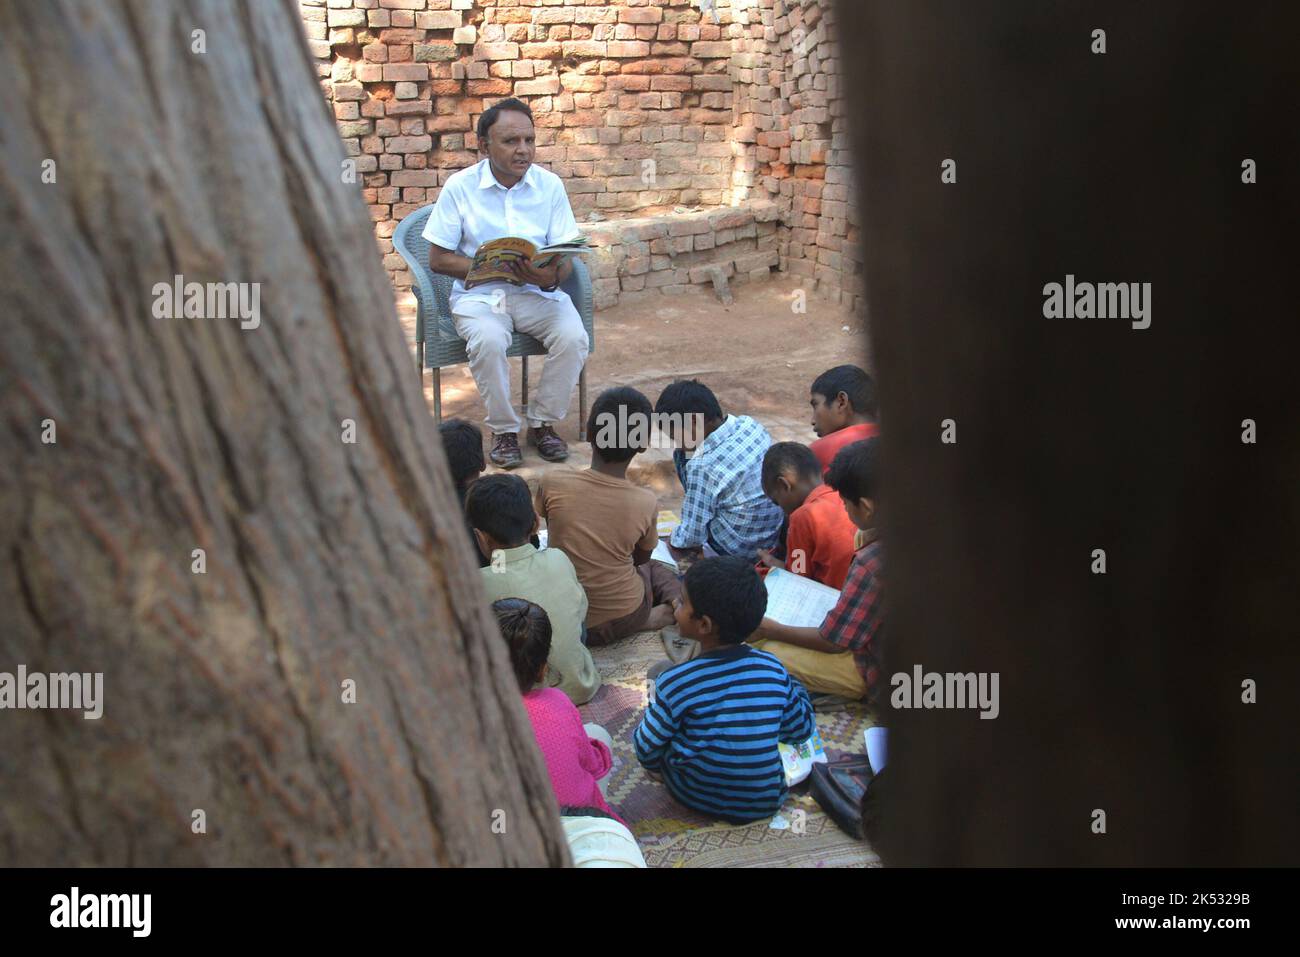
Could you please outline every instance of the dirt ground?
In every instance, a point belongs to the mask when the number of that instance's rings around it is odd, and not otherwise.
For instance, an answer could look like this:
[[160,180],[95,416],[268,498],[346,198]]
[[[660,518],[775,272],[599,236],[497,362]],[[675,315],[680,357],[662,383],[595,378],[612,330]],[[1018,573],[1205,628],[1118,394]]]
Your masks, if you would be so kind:
[[[800,282],[790,276],[732,286],[735,302],[725,307],[709,287],[696,287],[685,293],[614,306],[596,312],[594,344],[587,366],[589,404],[606,387],[630,385],[645,393],[653,403],[666,385],[678,378],[698,378],[715,392],[725,412],[751,415],[763,424],[775,440],[813,441],[807,393],[815,376],[840,363],[866,363],[865,342],[860,323],[843,307],[808,296],[806,313],[795,313],[792,308]],[[672,468],[670,451],[653,449],[634,460],[628,478],[657,492],[661,508],[677,508],[683,493]],[[483,427],[484,408],[467,364],[442,370],[442,410],[444,418],[463,417]],[[568,415],[555,429],[570,445],[571,458],[560,466],[543,462],[532,448],[524,447],[525,464],[515,471],[531,483],[546,469],[588,466],[591,447],[578,441],[578,397],[576,388]],[[408,342],[414,352],[414,299],[408,295],[398,302]],[[520,401],[522,360],[511,359],[512,385],[516,406]],[[529,359],[529,384],[538,382],[544,359]],[[432,411],[432,376],[425,372],[425,395]],[[485,427],[485,445],[491,444]]]

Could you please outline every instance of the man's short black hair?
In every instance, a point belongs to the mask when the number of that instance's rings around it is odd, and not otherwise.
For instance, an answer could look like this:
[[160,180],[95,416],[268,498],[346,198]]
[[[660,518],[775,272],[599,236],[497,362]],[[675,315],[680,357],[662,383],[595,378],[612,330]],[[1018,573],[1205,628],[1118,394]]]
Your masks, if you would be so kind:
[[476,133],[481,146],[486,143],[488,132],[498,119],[501,111],[510,110],[525,114],[533,122],[533,113],[527,104],[515,97],[509,97],[498,102],[481,113],[477,122]]
[[823,469],[815,454],[806,446],[800,443],[787,441],[776,443],[769,447],[764,456],[761,474],[761,482],[764,489],[772,488],[777,478],[788,471],[793,471],[798,478],[820,478]]
[[490,536],[504,547],[516,547],[528,541],[536,518],[528,485],[520,476],[508,474],[492,474],[479,479],[471,485],[465,503],[467,517],[472,527]]
[[842,391],[846,396],[849,404],[855,413],[868,416],[874,419],[877,415],[877,404],[875,383],[871,376],[859,367],[852,365],[839,365],[819,375],[812,385],[810,392],[821,396],[828,402],[833,401]]
[[841,496],[855,503],[862,499],[875,501],[878,492],[879,478],[879,462],[878,439],[874,437],[852,443],[841,449],[833,459],[826,476],[826,483],[836,490]]
[[[596,399],[591,408],[587,428],[594,449],[603,461],[614,463],[630,461],[633,457],[648,448],[652,409],[650,402],[644,394],[634,388],[625,386],[605,390]],[[628,442],[630,432],[639,431],[647,444],[635,448]]]
[[463,419],[453,418],[444,421],[439,425],[439,429],[444,449],[453,478],[458,487],[463,486],[467,480],[476,476],[485,469],[482,432],[475,424]]
[[695,617],[708,616],[719,631],[719,640],[725,644],[739,644],[757,629],[767,610],[767,593],[763,580],[757,573],[752,560],[736,556],[704,558],[691,566],[685,577],[684,586]]
[[720,420],[723,416],[722,410],[714,393],[705,385],[697,380],[677,380],[664,389],[656,402],[654,411],[658,414],[675,414],[679,415],[700,414],[707,420]]

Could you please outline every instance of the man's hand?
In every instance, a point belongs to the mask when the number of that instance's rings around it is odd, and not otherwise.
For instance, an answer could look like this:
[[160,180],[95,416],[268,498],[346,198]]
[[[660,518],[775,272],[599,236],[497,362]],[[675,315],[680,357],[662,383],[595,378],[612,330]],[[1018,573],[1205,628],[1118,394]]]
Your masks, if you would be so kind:
[[553,259],[550,265],[541,269],[535,268],[530,260],[519,259],[509,263],[509,268],[521,281],[543,287],[555,286],[558,282],[559,264],[559,258]]
[[774,557],[771,552],[765,549],[758,549],[757,555],[761,563],[769,568],[778,568],[784,570],[786,567],[785,562]]

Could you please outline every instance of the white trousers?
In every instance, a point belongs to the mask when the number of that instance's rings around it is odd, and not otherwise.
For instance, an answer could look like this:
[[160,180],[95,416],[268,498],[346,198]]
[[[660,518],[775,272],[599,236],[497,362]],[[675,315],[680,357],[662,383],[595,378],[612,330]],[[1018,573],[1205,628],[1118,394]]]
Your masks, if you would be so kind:
[[580,316],[567,294],[554,300],[531,290],[511,288],[492,302],[461,297],[451,309],[456,333],[467,342],[470,369],[487,409],[486,425],[495,434],[523,431],[524,421],[512,404],[509,365],[506,355],[514,330],[539,338],[548,351],[543,371],[526,410],[527,424],[534,427],[564,419],[589,350],[589,341]]

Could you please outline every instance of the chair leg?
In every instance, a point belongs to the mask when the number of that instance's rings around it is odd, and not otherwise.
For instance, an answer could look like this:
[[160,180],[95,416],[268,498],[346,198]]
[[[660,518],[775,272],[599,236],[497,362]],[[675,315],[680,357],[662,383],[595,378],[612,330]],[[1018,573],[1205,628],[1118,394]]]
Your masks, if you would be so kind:
[[528,379],[528,356],[522,356],[522,400],[525,415],[527,414],[528,396],[528,390],[529,386]]
[[420,377],[422,387],[423,385],[423,374],[425,351],[425,345],[423,341],[418,341],[416,351],[416,363],[417,373]]
[[432,374],[435,425],[441,425],[441,372],[440,368],[434,367]]
[[579,378],[579,439],[583,442],[587,441],[587,370],[584,362]]

